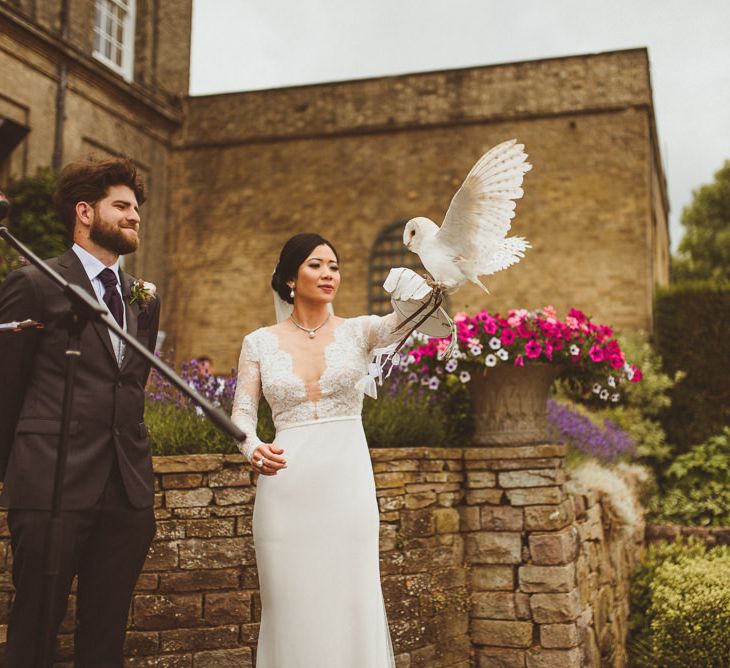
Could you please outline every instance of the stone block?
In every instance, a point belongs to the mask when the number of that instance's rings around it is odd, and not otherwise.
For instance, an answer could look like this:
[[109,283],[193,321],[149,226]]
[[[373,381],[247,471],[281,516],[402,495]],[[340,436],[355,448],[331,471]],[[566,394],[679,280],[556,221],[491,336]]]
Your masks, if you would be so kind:
[[520,564],[522,560],[522,541],[520,533],[512,532],[503,532],[481,531],[467,534],[465,538],[465,550],[467,561],[473,564]]
[[255,496],[255,488],[248,486],[244,487],[222,488],[213,490],[214,499],[217,505],[222,506],[243,505],[253,503]]
[[545,566],[533,565],[524,565],[519,568],[518,577],[520,590],[529,593],[566,593],[572,591],[576,585],[576,574],[574,562],[564,565]]
[[469,471],[466,475],[466,484],[467,488],[490,488],[496,486],[496,473],[489,471]]
[[228,649],[201,652],[195,653],[193,661],[193,668],[252,668],[252,653],[251,649],[247,647],[242,648]]
[[492,504],[496,505],[500,504],[504,493],[501,489],[484,488],[484,489],[467,490],[465,497],[467,505],[471,505]]
[[565,457],[567,454],[567,446],[558,444],[537,444],[539,445],[519,446],[494,447],[464,448],[464,460],[469,461],[511,459],[522,459],[554,457]]
[[531,646],[533,634],[533,626],[532,622],[473,619],[471,626],[471,634],[474,644],[489,645],[502,647],[527,648]]
[[513,620],[517,619],[515,605],[514,594],[510,592],[490,591],[474,592],[472,595],[471,617],[502,620]]
[[388,472],[386,473],[378,473],[374,474],[377,489],[394,488],[404,487],[406,480],[404,474],[400,472]]
[[469,577],[471,587],[473,592],[498,590],[503,591],[514,591],[514,570],[513,566],[499,565],[474,565],[470,568]]
[[405,496],[401,493],[396,495],[389,495],[378,498],[379,510],[382,512],[396,511],[402,509],[405,505]]
[[252,621],[251,608],[251,596],[249,592],[240,591],[233,592],[207,593],[204,598],[204,618],[207,623],[215,625],[234,623],[246,623]]
[[579,643],[579,637],[577,625],[573,623],[565,624],[547,624],[540,626],[540,643],[542,647],[551,649],[576,647]]
[[532,619],[529,600],[529,595],[521,592],[515,592],[515,611],[518,620],[527,620]]
[[433,513],[430,509],[423,509],[419,510],[405,510],[401,511],[400,516],[403,533],[406,537],[420,537],[433,535],[435,531],[435,525]]
[[549,505],[525,506],[525,528],[529,531],[542,531],[559,530],[571,524],[574,520],[574,508],[569,499],[568,499],[557,505]]
[[183,627],[193,628],[202,624],[202,595],[196,594],[188,595],[137,595],[133,597],[132,611],[133,625],[136,630],[152,630],[173,629]]
[[197,488],[201,486],[203,476],[199,473],[194,474],[190,473],[183,473],[179,474],[168,474],[162,475],[162,489],[184,489]]
[[158,632],[127,631],[124,643],[124,655],[127,657],[158,654],[160,648],[159,643]]
[[566,649],[554,649],[532,648],[526,654],[527,668],[581,668],[581,653],[578,648]]
[[197,520],[184,520],[182,523],[184,527],[184,533],[187,538],[208,538],[233,536],[235,527],[235,518],[215,519],[205,519]]
[[422,509],[436,504],[437,496],[435,491],[430,490],[428,491],[413,493],[407,492],[405,495],[405,507],[408,509]]
[[530,606],[533,620],[540,624],[549,624],[567,622],[572,622],[578,617],[581,611],[580,598],[578,591],[575,589],[568,593],[541,593],[533,594],[530,599]]
[[[126,659],[124,663],[125,668],[192,668],[192,654],[187,653],[185,654],[169,655],[159,656],[160,655],[132,657]],[[72,663],[57,665],[56,663],[57,668],[72,668]]]
[[525,668],[526,663],[525,650],[504,648],[500,647],[485,647],[477,649],[476,655],[478,668]]
[[437,494],[437,502],[439,506],[448,507],[452,507],[457,505],[461,502],[464,497],[464,493],[461,491],[454,492],[441,492]]
[[221,468],[223,464],[223,455],[218,455],[208,454],[206,455],[153,456],[153,469],[156,474],[203,472],[215,471]]
[[164,652],[177,652],[207,650],[238,646],[239,626],[233,625],[206,628],[163,630],[160,635],[160,649]]
[[482,530],[497,531],[522,531],[524,527],[523,509],[506,506],[491,506],[487,505],[480,508],[480,522]]
[[549,487],[515,488],[506,490],[507,497],[511,504],[515,506],[519,506],[549,504],[557,504],[561,502],[565,499],[565,494],[561,486],[551,486]]
[[148,552],[143,568],[144,571],[162,571],[175,568],[178,564],[178,541],[153,541]]
[[161,593],[168,593],[202,591],[221,589],[231,589],[239,587],[239,577],[237,569],[208,569],[177,572],[162,573],[159,577],[159,589]]
[[247,467],[243,466],[227,467],[217,471],[211,472],[208,476],[208,486],[212,488],[221,487],[234,487],[247,486],[251,484],[251,474]]
[[436,533],[440,534],[451,533],[455,533],[459,532],[460,524],[460,516],[458,510],[451,508],[436,508],[433,512]]
[[169,490],[165,492],[165,507],[170,508],[188,508],[205,506],[209,505],[213,498],[213,492],[207,488],[199,488],[191,490]]
[[524,488],[553,486],[560,485],[565,482],[565,471],[561,469],[535,469],[531,470],[519,470],[500,472],[498,477],[499,485],[504,488]]
[[235,538],[193,539],[180,541],[179,548],[180,568],[187,569],[223,568],[244,565],[251,565],[255,563],[255,556],[252,542],[245,537]]
[[458,509],[461,519],[460,528],[462,532],[476,531],[480,529],[480,508],[476,506],[463,506]]

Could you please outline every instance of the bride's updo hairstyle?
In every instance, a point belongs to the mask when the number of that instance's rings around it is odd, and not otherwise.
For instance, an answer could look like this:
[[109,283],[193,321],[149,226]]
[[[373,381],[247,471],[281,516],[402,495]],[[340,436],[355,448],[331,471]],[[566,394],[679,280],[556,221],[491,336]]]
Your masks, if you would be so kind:
[[290,238],[284,245],[281,251],[277,265],[271,280],[271,287],[286,303],[293,304],[293,300],[290,295],[291,289],[286,283],[296,278],[299,268],[311,254],[314,249],[322,244],[330,247],[339,263],[339,257],[332,243],[315,233],[301,233]]

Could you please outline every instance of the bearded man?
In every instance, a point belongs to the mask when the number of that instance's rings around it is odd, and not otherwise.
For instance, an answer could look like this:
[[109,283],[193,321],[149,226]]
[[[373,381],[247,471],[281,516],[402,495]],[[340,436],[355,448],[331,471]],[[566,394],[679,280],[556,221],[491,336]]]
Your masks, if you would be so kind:
[[[76,608],[75,665],[85,667],[122,666],[125,631],[132,593],[155,532],[152,465],[144,419],[144,389],[150,369],[149,363],[108,329],[97,322],[87,324],[82,333],[71,420],[67,462],[62,495],[62,545],[61,568],[52,613],[54,634],[65,614],[73,578],[78,575]],[[57,286],[31,265],[10,273],[0,288],[0,323],[29,318],[46,324],[44,329],[4,335],[0,338],[0,367],[4,372],[0,390],[0,472],[5,476],[0,505],[7,507],[13,555],[13,580],[16,592],[10,615],[5,660],[5,666],[36,666],[40,652],[40,613],[45,604],[43,588],[44,547],[52,495],[63,400],[68,335],[62,321],[70,305]],[[54,201],[74,243],[68,251],[48,263],[68,281],[83,287],[107,307],[121,327],[153,352],[158,332],[159,301],[152,291],[120,269],[119,256],[134,252],[139,246],[140,205],[144,202],[144,189],[131,162],[121,159],[72,163],[61,172]]]

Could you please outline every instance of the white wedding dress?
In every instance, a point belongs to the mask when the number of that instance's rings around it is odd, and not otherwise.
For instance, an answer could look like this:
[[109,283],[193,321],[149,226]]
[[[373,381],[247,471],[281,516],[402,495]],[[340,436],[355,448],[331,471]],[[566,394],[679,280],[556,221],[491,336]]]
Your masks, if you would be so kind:
[[[261,391],[271,406],[276,432],[276,446],[283,448],[287,466],[275,476],[258,478],[253,527],[262,604],[262,611],[256,668],[391,668],[395,665],[381,589],[379,569],[379,518],[372,467],[361,420],[363,393],[354,386],[367,372],[374,351],[401,338],[392,332],[398,321],[395,313],[385,317],[369,316],[340,320],[328,332],[318,331],[316,344],[301,333],[269,327],[256,330],[243,340],[232,419],[247,435],[246,450],[260,442],[256,436],[257,410]],[[319,355],[305,353],[309,344]],[[311,375],[322,367],[321,377]]]

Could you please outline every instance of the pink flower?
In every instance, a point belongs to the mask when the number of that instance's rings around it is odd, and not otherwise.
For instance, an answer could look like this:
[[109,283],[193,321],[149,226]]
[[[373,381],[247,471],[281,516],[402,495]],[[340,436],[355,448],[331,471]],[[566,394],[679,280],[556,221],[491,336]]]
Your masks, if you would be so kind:
[[542,310],[545,315],[550,319],[554,319],[553,320],[557,319],[557,314],[556,309],[551,305],[547,305],[549,306],[545,306]]
[[457,324],[461,323],[463,321],[468,320],[469,316],[466,312],[457,312],[454,316],[453,320]]
[[542,346],[539,342],[532,338],[525,346],[525,353],[527,357],[533,359],[539,357],[542,350]]
[[570,330],[575,330],[579,329],[580,324],[578,320],[572,316],[568,316],[567,318],[566,316],[566,323]]
[[514,365],[517,366],[524,367],[524,360],[522,355],[520,354],[515,358]]
[[607,342],[605,349],[606,353],[610,356],[621,355],[620,347],[617,341],[614,339]]
[[553,357],[553,347],[550,341],[546,341],[545,344],[545,356],[548,360],[552,361]]
[[437,351],[440,352],[444,351],[450,344],[449,340],[447,339],[439,339],[436,344]]
[[623,368],[624,364],[624,358],[620,355],[612,355],[609,359],[611,367],[615,369]]
[[514,330],[509,328],[504,328],[501,333],[501,341],[503,345],[508,346],[515,342],[516,334]]
[[631,378],[631,382],[635,383],[640,381],[641,380],[643,376],[641,370],[637,367],[633,365],[631,367],[632,371],[633,369],[633,374]]
[[602,362],[604,359],[604,351],[598,346],[594,344],[589,351],[589,355],[592,361],[596,363]]
[[484,329],[487,334],[493,335],[497,333],[498,329],[497,323],[492,319],[484,322]]
[[524,309],[519,310],[511,310],[508,314],[507,323],[512,327],[518,326],[529,313]]

